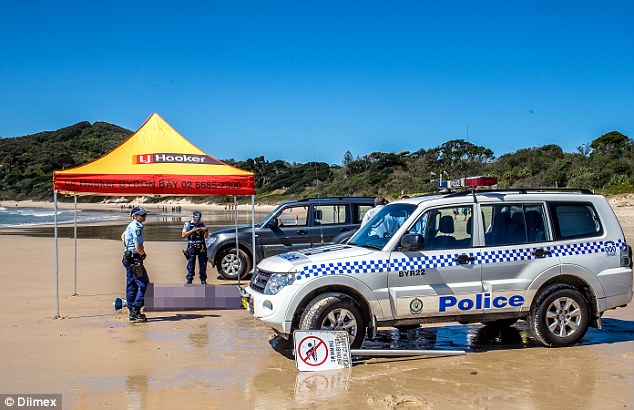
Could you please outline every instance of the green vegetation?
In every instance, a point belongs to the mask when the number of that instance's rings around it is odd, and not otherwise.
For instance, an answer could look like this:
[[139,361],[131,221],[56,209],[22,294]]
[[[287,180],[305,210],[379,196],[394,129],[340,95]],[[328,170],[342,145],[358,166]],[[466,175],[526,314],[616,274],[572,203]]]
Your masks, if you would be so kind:
[[0,199],[23,200],[31,199],[52,200],[52,171],[74,167],[89,162],[103,155],[113,149],[132,133],[131,131],[108,123],[98,122],[92,125],[88,122],[83,122],[52,132],[42,132],[37,134],[21,137],[0,139]]
[[[341,165],[331,165],[321,162],[291,163],[280,160],[268,161],[262,156],[241,161],[231,159],[224,162],[255,173],[258,201],[275,202],[286,199],[317,196],[385,195],[394,199],[402,194],[412,195],[434,191],[435,181],[442,173],[444,179],[454,179],[466,176],[493,175],[498,177],[499,187],[562,187],[586,188],[607,194],[634,192],[634,141],[617,131],[611,131],[580,147],[573,153],[567,153],[555,144],[540,147],[526,148],[496,158],[492,150],[461,139],[449,140],[438,147],[410,152],[392,153],[376,152],[355,158],[349,150],[345,153]],[[0,200],[52,199],[52,171],[77,166],[97,158],[112,150],[133,132],[111,124],[82,122],[56,131],[15,138],[0,138]],[[195,198],[202,201],[225,201],[229,198],[202,198]]]
[[[492,175],[498,178],[500,188],[528,187],[585,188],[606,194],[634,192],[634,140],[616,131],[612,131],[597,138],[589,144],[580,146],[575,153],[566,153],[555,144],[523,149],[495,158],[492,150],[460,139],[450,140],[438,147],[414,152],[389,153],[375,152],[355,159],[350,151],[345,152],[341,166],[330,166],[330,175],[325,175],[327,164],[293,164],[276,161],[270,164],[262,157],[245,161],[227,161],[238,167],[256,172],[258,195],[262,201],[269,192],[274,192],[277,199],[283,191],[289,196],[300,197],[326,195],[374,195],[381,194],[395,199],[403,194],[420,194],[434,191],[436,181],[442,172],[443,179],[457,179],[465,176]],[[274,181],[293,181],[293,175],[301,174],[304,178],[294,184],[275,184]],[[312,167],[312,181],[307,181],[310,171]],[[303,183],[303,191],[299,185]]]

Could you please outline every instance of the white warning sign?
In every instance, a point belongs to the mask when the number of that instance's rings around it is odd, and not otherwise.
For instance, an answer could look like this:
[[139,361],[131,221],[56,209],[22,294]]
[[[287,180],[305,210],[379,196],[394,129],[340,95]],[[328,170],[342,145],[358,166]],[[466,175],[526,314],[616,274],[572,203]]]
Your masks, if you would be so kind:
[[351,358],[348,333],[344,331],[295,331],[293,335],[294,339],[296,365],[299,371],[315,371],[351,368]]

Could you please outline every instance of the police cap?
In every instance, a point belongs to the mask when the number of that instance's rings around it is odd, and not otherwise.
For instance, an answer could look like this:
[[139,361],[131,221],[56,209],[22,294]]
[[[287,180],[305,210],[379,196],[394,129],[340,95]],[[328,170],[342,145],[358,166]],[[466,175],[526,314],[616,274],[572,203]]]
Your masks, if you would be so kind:
[[130,212],[130,216],[133,217],[136,215],[138,215],[142,216],[147,215],[148,212],[143,208],[141,207],[133,207]]

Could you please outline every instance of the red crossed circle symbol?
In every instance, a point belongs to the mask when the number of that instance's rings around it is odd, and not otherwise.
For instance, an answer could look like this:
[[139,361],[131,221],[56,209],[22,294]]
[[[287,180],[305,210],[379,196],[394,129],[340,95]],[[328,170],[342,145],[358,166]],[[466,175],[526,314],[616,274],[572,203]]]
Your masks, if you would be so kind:
[[[318,366],[324,363],[328,357],[328,350],[324,341],[318,337],[312,336],[308,336],[300,341],[298,348],[298,353],[301,361],[310,366]],[[323,353],[323,359],[320,357]]]

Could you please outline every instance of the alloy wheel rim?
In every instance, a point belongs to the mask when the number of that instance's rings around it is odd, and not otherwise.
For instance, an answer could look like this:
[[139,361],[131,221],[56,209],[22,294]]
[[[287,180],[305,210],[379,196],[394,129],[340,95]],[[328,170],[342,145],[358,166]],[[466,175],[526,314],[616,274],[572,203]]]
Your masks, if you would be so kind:
[[353,342],[357,334],[358,326],[357,322],[352,312],[344,308],[338,308],[329,312],[322,322],[321,329],[324,330],[343,330],[347,332],[351,343]]
[[574,299],[567,297],[562,297],[554,300],[549,306],[546,313],[546,324],[549,331],[554,335],[561,338],[568,337],[574,334],[580,327],[582,319],[582,313],[579,305]]
[[240,268],[240,262],[238,257],[234,254],[227,254],[222,260],[221,264],[224,271],[229,274],[237,274]]

